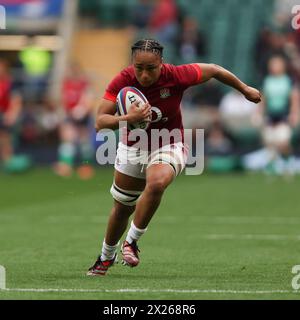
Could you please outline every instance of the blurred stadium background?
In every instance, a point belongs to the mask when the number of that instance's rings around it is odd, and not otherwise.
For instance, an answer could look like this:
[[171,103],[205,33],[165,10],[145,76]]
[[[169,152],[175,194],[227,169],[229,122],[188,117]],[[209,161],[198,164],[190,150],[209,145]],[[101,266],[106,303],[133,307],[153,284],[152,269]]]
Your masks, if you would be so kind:
[[[1,230],[0,263],[6,266],[8,271],[8,286],[18,288],[70,288],[97,289],[98,283],[84,277],[84,273],[99,249],[111,201],[109,191],[112,175],[112,168],[102,168],[96,163],[95,154],[98,145],[94,135],[93,120],[98,101],[112,77],[130,63],[130,45],[137,39],[143,37],[157,38],[165,47],[165,62],[177,64],[193,62],[218,63],[236,74],[245,82],[262,90],[268,71],[268,60],[275,54],[284,57],[287,63],[288,76],[297,92],[300,75],[300,31],[292,28],[292,8],[299,1],[285,0],[126,0],[0,0],[6,11],[6,28],[0,31],[0,93],[15,102],[15,112],[5,117],[6,106],[0,104],[0,150],[1,160],[0,183],[0,226]],[[219,83],[211,81],[187,91],[182,103],[185,128],[205,128],[205,174],[200,177],[180,177],[170,189],[157,217],[153,221],[154,228],[143,242],[143,262],[134,275],[130,270],[116,269],[114,277],[102,279],[107,289],[134,287],[204,289],[212,290],[205,293],[154,293],[143,296],[139,293],[86,294],[86,298],[232,298],[276,298],[282,289],[285,298],[295,298],[290,291],[291,266],[298,263],[295,242],[299,240],[299,219],[297,209],[299,183],[297,175],[292,183],[286,183],[280,178],[272,183],[261,174],[248,175],[247,171],[262,171],[269,174],[267,165],[270,158],[264,146],[262,137],[263,121],[257,117],[259,108]],[[77,151],[63,142],[74,139],[74,131],[63,127],[70,105],[78,103],[84,93],[89,117],[83,123],[85,139]],[[8,292],[0,294],[5,298],[83,298],[83,293],[36,293]],[[300,172],[299,157],[299,119],[290,126],[293,161],[289,165],[293,174]],[[89,181],[82,182],[75,176],[63,180],[54,174],[71,175],[71,171],[62,171],[55,166],[60,159],[78,170],[79,177]],[[173,262],[182,258],[187,263],[185,269]],[[178,234],[188,235],[183,244]],[[226,290],[220,295],[212,291],[216,289]],[[228,173],[218,176],[206,173]],[[157,266],[157,259],[166,263]],[[187,248],[191,248],[192,253],[186,255]],[[270,290],[264,294],[256,290]],[[13,149],[8,144],[11,137]],[[155,249],[157,256],[150,255]],[[164,230],[168,226],[167,238]]]
[[[299,33],[291,27],[291,9],[298,1],[252,0],[242,4],[237,0],[215,1],[206,0],[190,1],[104,0],[77,1],[48,0],[2,0],[1,4],[6,8],[6,30],[0,30],[0,59],[8,62],[13,83],[11,94],[18,93],[21,100],[21,111],[16,122],[12,127],[15,156],[1,163],[8,172],[21,171],[31,165],[52,164],[57,160],[61,136],[59,129],[63,116],[65,97],[70,100],[75,87],[64,83],[67,73],[70,81],[74,75],[68,73],[68,68],[78,68],[93,93],[93,112],[97,107],[97,101],[102,95],[107,84],[117,72],[130,63],[129,47],[136,38],[151,37],[159,39],[165,47],[165,62],[179,64],[193,62],[203,62],[220,64],[239,76],[244,82],[261,89],[266,76],[268,59],[275,54],[280,54],[287,60],[289,76],[297,83],[299,79]],[[222,171],[238,170],[242,168],[261,169],[264,155],[260,153],[245,162],[243,156],[263,148],[260,122],[255,120],[256,107],[244,101],[243,97],[230,93],[226,86],[211,81],[207,84],[190,89],[186,94],[182,104],[185,128],[205,128],[206,140],[207,170]],[[295,154],[299,154],[299,124],[293,126],[292,142]],[[96,148],[92,119],[86,124],[89,128],[91,145]]]

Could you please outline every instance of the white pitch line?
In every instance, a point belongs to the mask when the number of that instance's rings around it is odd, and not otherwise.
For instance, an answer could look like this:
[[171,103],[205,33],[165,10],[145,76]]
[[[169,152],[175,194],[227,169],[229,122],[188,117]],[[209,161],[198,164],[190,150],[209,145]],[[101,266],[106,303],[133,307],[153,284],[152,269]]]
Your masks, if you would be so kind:
[[288,240],[299,241],[300,239],[300,235],[288,235],[268,234],[243,234],[239,235],[235,234],[207,234],[209,235],[203,235],[198,237],[200,238],[210,240],[263,240],[280,241],[284,241]]
[[207,290],[201,289],[190,289],[192,290],[184,289],[131,289],[127,288],[123,289],[74,289],[52,288],[7,288],[5,289],[0,289],[0,293],[5,291],[16,292],[37,292],[41,293],[48,292],[67,292],[90,293],[192,293],[190,294],[197,293],[201,293],[232,294],[271,294],[294,293],[298,293],[300,296],[300,291],[284,290],[225,290],[205,289]]

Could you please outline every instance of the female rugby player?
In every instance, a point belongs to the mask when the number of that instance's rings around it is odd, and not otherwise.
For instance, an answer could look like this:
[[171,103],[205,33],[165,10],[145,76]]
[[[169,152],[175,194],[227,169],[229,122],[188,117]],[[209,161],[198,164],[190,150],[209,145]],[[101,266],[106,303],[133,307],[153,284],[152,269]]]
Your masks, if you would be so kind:
[[[202,83],[214,78],[238,90],[250,101],[257,103],[261,100],[260,92],[254,88],[248,86],[227,70],[215,64],[196,63],[177,66],[163,63],[163,48],[157,41],[150,39],[146,39],[136,42],[132,47],[132,64],[116,76],[108,86],[99,106],[95,125],[97,131],[105,128],[118,129],[120,121],[125,121],[129,124],[152,120],[147,130],[148,137],[152,129],[161,129],[165,128],[169,130],[178,129],[183,131],[180,103],[184,92],[188,87]],[[162,146],[159,151],[150,155],[147,165],[122,161],[125,157],[132,158],[139,156],[138,150],[127,140],[119,143],[115,165],[114,181],[111,188],[111,193],[114,199],[114,205],[111,212],[101,252],[95,263],[88,271],[87,275],[105,275],[109,267],[113,265],[116,259],[117,248],[120,240],[127,227],[130,215],[134,212],[134,216],[126,238],[121,247],[123,263],[132,267],[139,265],[139,259],[137,241],[144,234],[151,219],[158,207],[162,198],[163,193],[173,180],[184,169],[186,158],[186,152],[182,136],[168,145]],[[126,115],[116,116],[116,98],[120,90],[127,86],[134,86],[145,95],[149,103],[139,108],[135,102]]]

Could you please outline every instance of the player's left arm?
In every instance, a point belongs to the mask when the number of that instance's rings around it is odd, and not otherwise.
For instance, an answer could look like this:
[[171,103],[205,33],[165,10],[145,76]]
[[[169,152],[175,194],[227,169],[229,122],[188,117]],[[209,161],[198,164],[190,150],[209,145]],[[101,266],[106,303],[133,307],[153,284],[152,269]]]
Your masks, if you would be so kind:
[[239,78],[229,71],[222,67],[218,65],[214,64],[209,64],[199,63],[198,66],[200,67],[202,74],[201,79],[201,83],[209,80],[212,78],[214,78],[221,82],[234,88],[241,92],[245,97],[247,99],[252,102],[257,103],[261,101],[261,94],[258,89],[253,88],[242,82]]

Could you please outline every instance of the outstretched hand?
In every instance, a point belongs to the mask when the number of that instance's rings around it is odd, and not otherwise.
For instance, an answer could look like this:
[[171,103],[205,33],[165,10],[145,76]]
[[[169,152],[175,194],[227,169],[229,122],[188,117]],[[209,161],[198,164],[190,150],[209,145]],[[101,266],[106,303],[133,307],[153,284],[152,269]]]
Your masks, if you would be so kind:
[[243,90],[243,93],[246,99],[250,101],[255,103],[259,103],[261,100],[261,93],[256,89],[252,87],[248,86]]

